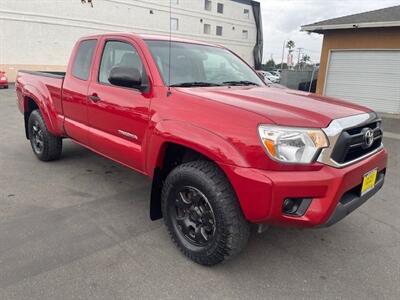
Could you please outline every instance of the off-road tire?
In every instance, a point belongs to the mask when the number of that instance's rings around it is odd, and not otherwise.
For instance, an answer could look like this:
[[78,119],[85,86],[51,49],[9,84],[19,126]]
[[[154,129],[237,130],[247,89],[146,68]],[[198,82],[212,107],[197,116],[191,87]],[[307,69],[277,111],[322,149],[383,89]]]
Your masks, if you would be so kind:
[[[33,110],[29,117],[28,124],[28,134],[32,149],[37,158],[42,161],[50,161],[57,160],[61,157],[62,149],[62,138],[55,136],[49,132],[39,110]],[[35,148],[35,132],[36,127],[40,130],[40,134],[42,141],[42,147],[39,149],[36,144]]]
[[[250,234],[250,225],[245,219],[235,193],[225,175],[215,163],[201,160],[185,163],[178,166],[170,172],[165,181],[162,191],[162,211],[165,224],[172,239],[182,253],[195,262],[199,264],[211,266],[232,258],[241,252],[246,245]],[[204,246],[197,246],[192,244],[187,240],[172,216],[171,209],[171,205],[173,205],[179,189],[187,186],[191,186],[200,191],[207,198],[210,205],[215,216],[215,228],[213,238]]]

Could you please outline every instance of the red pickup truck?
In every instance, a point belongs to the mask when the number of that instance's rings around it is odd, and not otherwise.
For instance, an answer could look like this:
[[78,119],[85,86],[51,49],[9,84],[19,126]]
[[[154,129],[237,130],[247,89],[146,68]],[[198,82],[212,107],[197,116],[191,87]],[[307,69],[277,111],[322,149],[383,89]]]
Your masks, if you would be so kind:
[[367,108],[335,99],[266,85],[249,65],[226,48],[201,42],[158,36],[115,33],[85,37],[78,41],[73,51],[66,73],[19,71],[16,86],[19,108],[24,116],[26,136],[30,141],[34,153],[40,160],[49,161],[61,158],[63,138],[68,138],[98,153],[152,178],[150,217],[154,220],[162,217],[173,241],[185,255],[200,264],[212,265],[232,257],[243,249],[249,237],[250,224],[303,227],[329,226],[342,219],[376,193],[383,185],[387,161],[387,151],[383,148],[381,122],[376,113]]

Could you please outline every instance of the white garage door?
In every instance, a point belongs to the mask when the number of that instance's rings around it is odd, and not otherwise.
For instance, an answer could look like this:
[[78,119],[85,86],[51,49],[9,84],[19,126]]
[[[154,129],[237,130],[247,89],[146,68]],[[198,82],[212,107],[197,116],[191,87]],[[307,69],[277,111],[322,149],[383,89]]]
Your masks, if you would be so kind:
[[330,56],[324,94],[328,96],[336,97],[369,107],[379,112],[396,113],[400,113],[400,51],[357,50],[355,51],[332,51]]

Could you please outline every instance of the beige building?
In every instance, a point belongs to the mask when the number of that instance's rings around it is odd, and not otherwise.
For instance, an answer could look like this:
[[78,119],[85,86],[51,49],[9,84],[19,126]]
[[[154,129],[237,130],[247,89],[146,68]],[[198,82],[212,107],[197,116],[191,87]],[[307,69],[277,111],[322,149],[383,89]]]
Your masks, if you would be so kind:
[[172,5],[170,14],[169,0],[93,0],[94,5],[82,4],[80,0],[20,0],[16,1],[0,0],[0,70],[6,71],[10,80],[14,81],[17,69],[64,71],[68,61],[71,50],[76,40],[82,36],[113,31],[123,31],[153,34],[168,34],[171,25],[172,35],[224,45],[243,57],[251,66],[261,63],[262,41],[260,2],[248,0],[171,0]]
[[359,104],[368,106],[380,112],[393,113],[400,113],[400,5],[383,9],[337,18],[302,26],[303,31],[320,33],[324,35],[316,93],[324,95],[345,99]]

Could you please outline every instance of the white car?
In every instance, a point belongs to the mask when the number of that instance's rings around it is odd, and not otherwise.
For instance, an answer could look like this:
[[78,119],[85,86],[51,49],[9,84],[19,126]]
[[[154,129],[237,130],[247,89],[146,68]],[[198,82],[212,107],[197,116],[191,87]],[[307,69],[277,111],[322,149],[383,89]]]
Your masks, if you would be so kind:
[[279,71],[269,71],[269,73],[270,73],[275,76],[277,76],[280,80],[281,76],[281,75]]
[[256,72],[258,73],[261,78],[268,86],[272,86],[277,88],[286,89],[288,88],[284,86],[275,82],[273,82],[265,76],[265,71],[257,70]]
[[263,76],[272,82],[275,83],[279,83],[280,79],[281,78],[277,76],[272,74],[271,72],[263,71],[262,70],[262,74],[265,75]]

